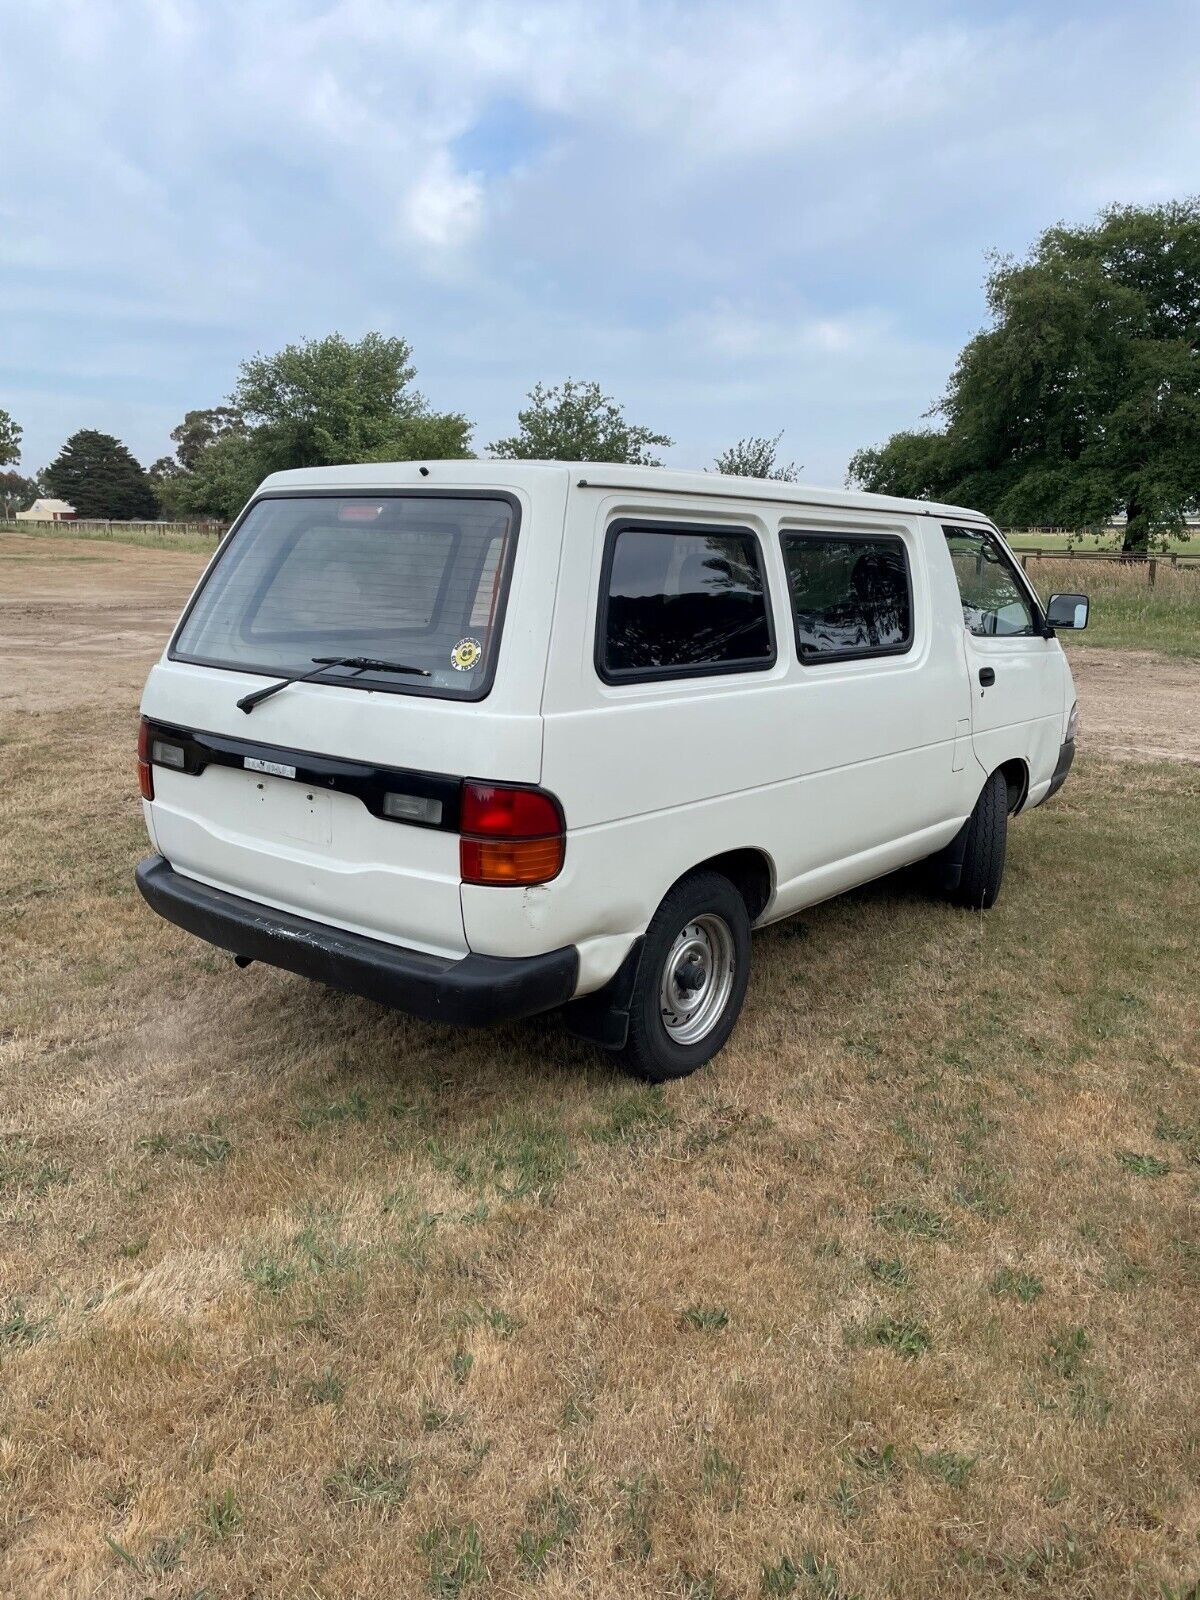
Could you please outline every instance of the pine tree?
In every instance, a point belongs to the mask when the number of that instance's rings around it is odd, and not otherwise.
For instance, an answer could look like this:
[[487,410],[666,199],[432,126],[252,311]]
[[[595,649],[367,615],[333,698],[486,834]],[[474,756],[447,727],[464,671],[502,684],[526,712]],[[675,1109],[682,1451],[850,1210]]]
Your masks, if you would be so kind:
[[85,429],[75,433],[67,440],[55,461],[45,471],[45,481],[50,494],[70,502],[79,517],[118,520],[142,520],[152,518],[157,514],[157,500],[146,473],[124,444],[114,437],[94,430]]

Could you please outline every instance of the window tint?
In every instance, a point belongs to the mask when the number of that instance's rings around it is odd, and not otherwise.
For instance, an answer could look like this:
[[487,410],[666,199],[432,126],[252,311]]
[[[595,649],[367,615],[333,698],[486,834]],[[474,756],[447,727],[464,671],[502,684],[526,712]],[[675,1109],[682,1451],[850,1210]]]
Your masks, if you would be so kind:
[[803,659],[839,658],[904,651],[912,641],[912,605],[906,553],[900,538],[783,532],[782,543],[795,623],[797,650]]
[[492,675],[514,529],[514,513],[508,501],[480,496],[391,495],[264,498],[252,507],[211,572],[172,647],[178,655],[207,664],[277,674],[306,673],[317,656],[361,656],[401,662],[424,670],[425,676],[331,669],[322,680],[473,699],[486,691]]
[[989,535],[978,530],[946,526],[944,531],[959,588],[965,625],[972,634],[983,636],[1031,635],[1035,627],[1034,614],[1027,595],[999,543]]
[[775,660],[758,542],[750,532],[715,532],[659,526],[616,525],[611,531],[600,622],[602,675],[664,676],[762,668]]

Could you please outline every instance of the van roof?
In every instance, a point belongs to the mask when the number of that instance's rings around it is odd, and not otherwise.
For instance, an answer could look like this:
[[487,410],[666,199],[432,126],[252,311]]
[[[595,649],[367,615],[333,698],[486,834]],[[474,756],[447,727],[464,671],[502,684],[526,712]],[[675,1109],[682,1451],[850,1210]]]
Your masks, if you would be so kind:
[[633,490],[718,499],[755,500],[807,506],[884,511],[990,521],[983,513],[969,508],[928,501],[755,478],[726,476],[713,472],[605,463],[513,460],[434,460],[418,462],[372,463],[290,470],[272,474],[261,484],[261,490],[389,488],[412,485],[533,488],[551,476],[569,474],[580,487]]

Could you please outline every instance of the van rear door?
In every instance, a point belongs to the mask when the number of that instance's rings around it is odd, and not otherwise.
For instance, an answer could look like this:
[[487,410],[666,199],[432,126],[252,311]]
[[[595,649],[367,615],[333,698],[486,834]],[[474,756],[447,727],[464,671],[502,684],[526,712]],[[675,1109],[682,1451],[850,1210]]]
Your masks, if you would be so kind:
[[[542,726],[535,697],[528,715],[480,705],[492,691],[518,536],[520,502],[501,491],[406,491],[267,494],[255,502],[212,564],[145,694],[154,790],[147,816],[157,848],[181,873],[283,910],[437,954],[466,953],[460,900],[457,804],[462,778],[538,782]],[[237,702],[274,682],[316,674],[242,710]]]

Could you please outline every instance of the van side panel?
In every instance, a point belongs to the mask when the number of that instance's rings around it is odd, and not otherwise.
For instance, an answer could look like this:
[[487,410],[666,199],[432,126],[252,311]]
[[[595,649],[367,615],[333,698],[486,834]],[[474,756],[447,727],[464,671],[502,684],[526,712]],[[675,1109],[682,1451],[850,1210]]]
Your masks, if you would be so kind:
[[[973,764],[955,760],[970,703],[949,557],[930,568],[928,519],[813,511],[798,519],[795,509],[751,503],[713,508],[711,503],[595,494],[581,489],[568,502],[565,549],[578,557],[563,565],[545,689],[543,783],[563,801],[569,831],[566,864],[558,881],[524,893],[517,917],[501,891],[463,889],[464,920],[472,948],[510,947],[513,954],[598,939],[599,948],[585,952],[579,992],[606,981],[674,881],[709,856],[744,846],[764,854],[774,887],[766,921],[928,854],[950,840],[970,811],[982,780]],[[595,671],[593,651],[604,532],[613,518],[627,516],[752,529],[759,535],[776,622],[777,660],[767,671],[636,684],[604,685]],[[818,664],[797,661],[779,536],[780,524],[802,531],[885,529],[904,541],[913,581],[915,625],[913,645],[905,655]]]

